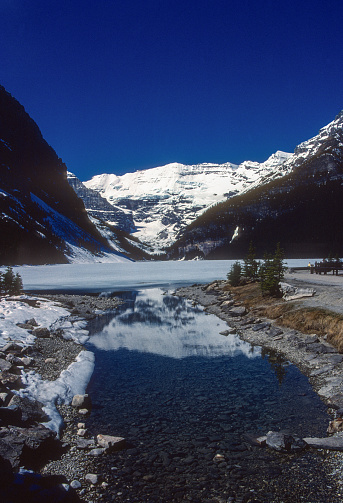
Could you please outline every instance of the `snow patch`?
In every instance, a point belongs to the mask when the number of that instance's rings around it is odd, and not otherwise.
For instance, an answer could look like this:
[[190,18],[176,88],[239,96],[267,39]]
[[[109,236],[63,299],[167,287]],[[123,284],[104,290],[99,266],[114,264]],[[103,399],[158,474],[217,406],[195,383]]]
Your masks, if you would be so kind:
[[59,378],[54,381],[44,381],[39,374],[33,371],[22,371],[22,378],[25,388],[19,391],[18,395],[41,402],[43,405],[43,409],[49,417],[49,421],[42,424],[59,434],[63,424],[62,419],[56,407],[59,404],[70,404],[74,395],[79,394],[84,394],[88,383],[94,370],[94,354],[89,351],[81,351],[74,362],[65,370],[61,374]]

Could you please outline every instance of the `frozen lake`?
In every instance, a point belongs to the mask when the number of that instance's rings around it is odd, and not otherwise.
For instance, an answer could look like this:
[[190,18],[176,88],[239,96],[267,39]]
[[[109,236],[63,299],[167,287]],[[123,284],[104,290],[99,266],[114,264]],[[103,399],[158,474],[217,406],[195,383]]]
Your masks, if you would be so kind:
[[[198,283],[207,283],[216,279],[224,279],[235,261],[231,260],[223,261],[188,261],[107,263],[73,264],[34,266],[23,266],[15,268],[22,277],[25,290],[36,290],[86,292],[104,292],[142,288],[161,287],[173,288],[183,285]],[[307,266],[308,261],[304,259],[286,260],[286,264],[292,267]]]

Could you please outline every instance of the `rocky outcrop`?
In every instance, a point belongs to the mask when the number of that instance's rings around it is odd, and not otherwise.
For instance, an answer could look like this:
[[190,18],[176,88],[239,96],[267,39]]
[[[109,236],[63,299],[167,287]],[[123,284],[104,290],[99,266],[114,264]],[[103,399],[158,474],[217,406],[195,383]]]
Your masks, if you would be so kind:
[[88,188],[72,173],[68,172],[67,175],[69,183],[74,190],[78,197],[82,199],[86,209],[87,213],[91,216],[106,222],[120,229],[129,233],[135,230],[135,226],[131,212],[125,211],[119,207],[111,204],[103,197],[102,197],[98,191]]
[[38,127],[26,112],[21,104],[0,85],[0,160],[1,170],[0,193],[0,231],[2,238],[2,245],[0,249],[0,264],[18,264],[27,263],[36,264],[68,262],[70,256],[80,247],[92,253],[99,253],[103,251],[110,251],[106,240],[100,234],[87,216],[82,200],[78,198],[67,181],[66,166],[44,139]]

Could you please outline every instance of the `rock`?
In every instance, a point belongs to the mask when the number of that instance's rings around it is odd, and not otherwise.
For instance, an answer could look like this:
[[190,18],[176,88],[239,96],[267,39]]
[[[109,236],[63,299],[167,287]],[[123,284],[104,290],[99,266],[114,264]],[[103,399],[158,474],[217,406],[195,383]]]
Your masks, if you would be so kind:
[[12,394],[6,392],[2,392],[1,394],[0,392],[0,402],[1,406],[7,406],[12,396]]
[[28,367],[32,365],[34,361],[34,359],[30,357],[23,357],[21,358],[22,364],[25,366],[23,367]]
[[328,363],[337,364],[341,363],[343,360],[343,355],[339,354],[334,354],[327,357],[327,359]]
[[77,438],[76,439],[76,445],[77,449],[83,450],[88,449],[92,447],[95,447],[94,441],[90,439],[88,440],[84,438],[79,438],[81,437]]
[[45,358],[45,363],[49,364],[53,364],[56,363],[57,359],[55,358],[47,358],[46,360]]
[[264,323],[259,323],[254,325],[252,328],[253,331],[268,330],[270,328],[271,324],[268,322],[262,322]]
[[96,456],[94,457],[100,456],[105,453],[106,449],[104,448],[94,448],[96,449],[92,449],[88,454],[90,456]]
[[303,338],[305,344],[311,344],[318,343],[319,341],[318,336],[315,334],[311,335],[307,335]]
[[329,398],[329,403],[333,408],[338,409],[342,408],[343,410],[343,394],[339,393],[337,393]]
[[12,364],[4,359],[0,358],[0,371],[8,371],[12,368]]
[[1,351],[5,353],[9,352],[16,353],[21,353],[22,349],[23,349],[22,346],[19,345],[13,342],[10,342],[1,348]]
[[9,406],[15,407],[15,406],[19,408],[21,412],[23,422],[43,422],[49,420],[49,418],[43,410],[43,406],[40,402],[31,400],[25,397],[17,396],[19,395],[14,395],[9,402]]
[[83,428],[79,428],[81,429],[78,429],[77,434],[78,436],[83,437],[87,434],[87,430]]
[[22,385],[21,376],[19,375],[15,375],[7,371],[2,371],[4,372],[0,372],[0,382],[8,388],[11,389],[19,390],[20,389]]
[[20,408],[17,406],[9,406],[5,407],[0,407],[0,419],[2,422],[2,424],[8,425],[12,425],[21,426],[22,424],[22,414]]
[[213,460],[214,462],[218,462],[225,461],[225,456],[222,454],[217,453],[214,457]]
[[227,336],[229,335],[229,331],[227,330],[219,332],[220,335]]
[[343,437],[333,436],[335,437],[318,438],[314,438],[308,437],[303,439],[309,446],[314,448],[323,449],[343,451]]
[[97,435],[97,444],[102,447],[106,449],[106,451],[116,451],[120,450],[124,448],[126,444],[126,440],[124,438],[107,435],[104,435],[101,434]]
[[6,357],[6,361],[12,364],[12,365],[23,366],[22,359],[18,357],[11,353],[9,353]]
[[333,434],[338,432],[343,431],[343,420],[342,418],[338,418],[330,422],[329,425],[327,429],[327,433],[329,434]]
[[234,302],[234,300],[225,300],[227,301],[223,301],[220,305],[221,308],[228,307],[226,308],[233,306]]
[[26,323],[34,327],[37,327],[38,325],[38,324],[34,318],[32,318],[28,320],[27,319]]
[[85,395],[74,395],[73,399],[72,400],[72,406],[81,409],[89,409],[91,406],[91,399],[89,395],[87,394],[83,394]]
[[20,328],[31,331],[34,329],[34,326],[31,325],[25,322],[26,323],[17,323],[16,325]]
[[77,424],[77,428],[80,429],[85,429],[86,427],[85,423],[81,423],[81,422]]
[[247,312],[246,308],[243,306],[236,306],[238,307],[233,307],[229,309],[228,313],[232,316],[236,317],[240,316],[244,316]]
[[271,327],[268,332],[268,335],[272,337],[277,337],[283,334],[283,330],[279,328],[275,327]]
[[94,485],[98,483],[98,475],[94,474],[89,474],[91,473],[87,474],[86,473],[85,479],[86,481],[92,483],[90,484],[94,484]]
[[6,428],[4,427],[0,428],[0,456],[11,463],[12,468],[16,469],[23,464],[28,467],[32,466],[42,459],[47,459],[50,455],[58,444],[55,438],[56,434],[42,425],[29,428],[24,428],[14,427]]
[[70,483],[70,487],[72,487],[74,489],[79,489],[83,486],[82,485],[78,480],[74,480]]
[[333,369],[334,368],[333,365],[325,365],[324,367],[317,369],[311,371],[310,374],[312,376],[316,376],[321,375],[324,373],[331,372]]
[[78,412],[79,414],[84,416],[88,414],[89,414],[89,410],[87,409],[79,409]]
[[319,354],[330,353],[335,353],[338,351],[330,345],[322,343],[309,343],[311,344],[306,344],[306,349],[307,349],[312,352]]
[[49,338],[50,336],[50,330],[45,327],[38,327],[40,328],[35,328],[32,332],[33,335],[38,338]]
[[275,432],[271,431],[267,433],[266,442],[267,446],[274,450],[281,452],[298,451],[306,448],[306,444],[303,440],[298,437],[287,434],[280,432]]

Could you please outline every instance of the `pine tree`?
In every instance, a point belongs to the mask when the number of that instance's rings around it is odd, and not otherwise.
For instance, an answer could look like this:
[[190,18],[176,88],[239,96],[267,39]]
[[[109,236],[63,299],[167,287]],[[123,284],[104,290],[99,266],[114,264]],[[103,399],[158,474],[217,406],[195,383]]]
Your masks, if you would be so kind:
[[16,295],[20,294],[23,288],[22,278],[18,273],[15,275],[11,266],[8,266],[5,273],[0,273],[0,293],[3,294]]
[[231,269],[229,273],[227,274],[227,278],[231,285],[232,286],[238,286],[240,282],[241,274],[241,265],[239,262],[235,262],[231,267]]
[[248,253],[245,259],[244,260],[243,270],[242,271],[244,276],[252,280],[256,280],[258,277],[259,262],[256,261],[255,247],[254,247],[252,242],[250,242]]
[[278,242],[274,256],[270,254],[265,254],[263,263],[260,267],[259,273],[261,284],[262,293],[266,295],[272,295],[270,296],[280,297],[282,294],[280,287],[280,283],[284,276],[285,267],[283,261],[284,253],[280,246]]

